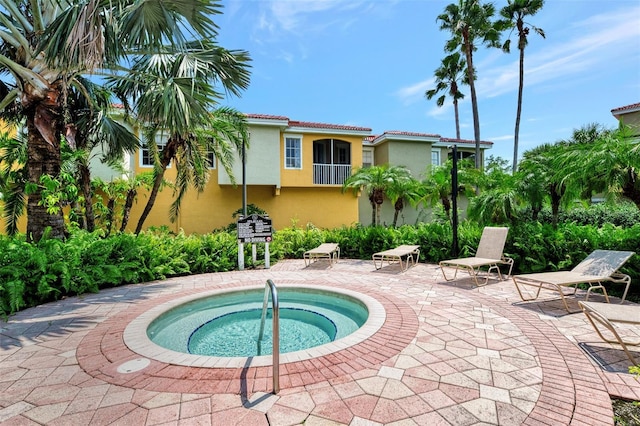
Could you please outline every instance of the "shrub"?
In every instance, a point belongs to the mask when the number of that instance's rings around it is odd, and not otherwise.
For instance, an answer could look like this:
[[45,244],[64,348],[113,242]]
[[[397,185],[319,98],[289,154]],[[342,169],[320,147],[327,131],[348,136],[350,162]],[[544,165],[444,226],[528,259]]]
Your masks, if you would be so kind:
[[[172,234],[167,228],[156,228],[138,235],[123,233],[104,238],[100,232],[74,231],[67,241],[43,238],[38,244],[27,244],[23,236],[14,237],[0,236],[0,313],[5,316],[19,310],[64,297],[97,291],[106,287],[157,280],[180,275],[228,271],[237,268],[238,245],[235,232],[220,232],[203,235]],[[525,223],[511,227],[504,252],[515,260],[514,273],[524,273],[572,268],[596,248],[635,251],[640,247],[640,224],[624,227],[607,223],[601,226],[566,223],[554,228],[549,224]],[[395,228],[355,226],[326,230],[310,226],[285,228],[274,233],[270,249],[271,263],[283,258],[301,258],[304,252],[324,242],[335,242],[340,245],[342,258],[370,259],[373,253],[403,244],[418,244],[422,247],[420,257],[423,262],[435,263],[451,257],[452,231],[449,224],[437,222]],[[466,220],[460,224],[458,231],[459,257],[473,256],[481,237],[482,226]],[[636,254],[620,269],[635,281],[640,280],[640,255]],[[247,267],[256,267],[263,262],[265,245],[258,243],[256,265],[246,261]],[[628,297],[632,300],[640,300],[640,290],[632,286]],[[610,285],[612,295],[621,295],[623,286]],[[251,244],[245,244],[245,258],[251,259]]]

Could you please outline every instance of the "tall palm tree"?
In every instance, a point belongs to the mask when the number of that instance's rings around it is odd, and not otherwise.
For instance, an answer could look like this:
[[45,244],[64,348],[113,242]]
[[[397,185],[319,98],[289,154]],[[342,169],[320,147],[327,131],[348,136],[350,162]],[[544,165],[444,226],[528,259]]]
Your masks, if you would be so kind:
[[55,178],[60,172],[61,164],[60,140],[71,120],[67,102],[69,88],[76,87],[81,94],[83,90],[79,76],[99,72],[126,72],[125,68],[118,64],[133,51],[153,51],[170,47],[175,49],[184,44],[187,35],[207,39],[215,37],[217,28],[211,18],[220,12],[220,4],[214,0],[185,0],[178,2],[161,2],[154,0],[117,0],[102,2],[88,0],[79,2],[52,0],[33,1],[21,0],[0,0],[0,72],[8,74],[9,78],[0,93],[0,111],[14,110],[25,118],[27,133],[27,173],[29,193],[27,203],[27,239],[37,241],[42,237],[46,228],[50,228],[49,236],[64,239],[65,228],[61,209],[51,214],[42,202],[41,177],[46,174]]
[[[249,85],[248,54],[243,51],[229,51],[208,40],[199,40],[198,42],[186,43],[179,53],[144,54],[135,58],[130,76],[109,78],[109,83],[125,102],[131,101],[139,121],[146,124],[145,141],[154,158],[154,183],[146,205],[138,221],[135,232],[139,233],[156,200],[166,169],[173,160],[176,164],[178,195],[169,215],[172,219],[177,216],[180,202],[188,186],[193,183],[199,190],[203,188],[209,173],[207,166],[207,151],[213,151],[230,173],[232,154],[228,151],[232,148],[240,149],[249,140],[245,116],[234,110],[225,107],[213,112],[223,95],[214,87],[219,82],[227,92],[237,95]],[[159,151],[157,143],[157,137],[166,140],[166,145]]]
[[453,37],[445,43],[445,51],[450,52],[461,51],[465,56],[468,81],[471,95],[471,100],[474,124],[475,156],[475,166],[478,170],[481,166],[480,151],[480,125],[475,84],[476,78],[473,59],[473,53],[480,43],[490,47],[499,47],[500,25],[495,25],[491,20],[496,11],[492,3],[483,4],[478,0],[458,0],[458,4],[452,3],[445,7],[444,13],[440,14],[437,19],[440,23],[440,29],[449,31]]
[[410,180],[411,176],[410,170],[403,166],[397,166],[381,165],[376,166],[361,168],[355,171],[352,176],[346,179],[343,185],[342,191],[352,190],[355,195],[365,190],[372,207],[372,226],[381,225],[381,206],[390,190],[394,185],[398,185],[400,181]]
[[[516,173],[518,162],[518,151],[519,133],[522,105],[524,73],[524,52],[528,42],[528,36],[531,29],[545,39],[545,34],[542,29],[525,22],[526,17],[535,15],[544,6],[544,0],[508,0],[508,5],[501,9],[500,15],[508,21],[508,26],[517,28],[518,36],[519,62],[519,75],[518,98],[514,137],[514,153],[512,167],[513,172]],[[510,52],[510,39],[506,39],[502,49],[506,52]]]
[[459,52],[454,52],[444,58],[441,65],[434,72],[436,87],[425,92],[426,98],[430,100],[438,94],[443,93],[437,99],[436,103],[439,108],[443,106],[447,95],[452,98],[454,107],[456,138],[460,139],[460,131],[459,116],[458,101],[464,98],[464,94],[459,89],[459,83],[468,84],[468,78],[466,70],[466,62]]

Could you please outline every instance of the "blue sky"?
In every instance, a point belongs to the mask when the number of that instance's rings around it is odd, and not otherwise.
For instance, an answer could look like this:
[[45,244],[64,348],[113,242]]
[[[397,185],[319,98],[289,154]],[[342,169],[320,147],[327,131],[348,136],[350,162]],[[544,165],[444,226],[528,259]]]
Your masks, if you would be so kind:
[[[438,108],[434,100],[428,101],[423,94],[434,86],[433,73],[445,55],[443,48],[449,34],[438,29],[437,17],[452,0],[223,0],[223,15],[216,19],[220,27],[219,43],[226,48],[248,50],[253,58],[251,85],[240,98],[228,98],[224,104],[246,113],[282,115],[297,120],[370,127],[374,135],[390,130],[440,134],[444,137],[455,137],[453,108],[448,98],[444,107]],[[572,130],[593,122],[612,127],[618,125],[610,109],[640,102],[640,3],[636,0],[547,0],[543,9],[528,21],[546,32],[546,39],[532,33],[525,51],[525,80],[519,154],[540,144],[570,137]],[[495,142],[489,154],[512,161],[518,78],[518,49],[507,55],[500,50],[481,47],[473,56],[478,75],[477,90],[482,139]],[[461,138],[473,140],[473,121],[468,87],[463,86],[465,98],[460,105]],[[494,2],[497,11],[506,4],[506,0]]]

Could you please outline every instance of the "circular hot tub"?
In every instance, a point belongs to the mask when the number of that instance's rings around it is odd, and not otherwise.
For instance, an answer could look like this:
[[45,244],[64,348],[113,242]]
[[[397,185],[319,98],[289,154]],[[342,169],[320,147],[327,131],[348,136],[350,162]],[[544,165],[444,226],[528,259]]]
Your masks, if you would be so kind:
[[[125,342],[133,351],[152,359],[179,365],[222,367],[269,365],[271,361],[272,345],[272,327],[271,309],[265,312],[266,321],[262,322],[264,287],[221,290],[181,298],[158,306],[144,313],[129,324],[124,333]],[[385,316],[384,309],[378,301],[366,295],[347,290],[312,286],[277,286],[280,309],[280,362],[295,361],[326,355],[358,343],[373,335],[383,325]]]

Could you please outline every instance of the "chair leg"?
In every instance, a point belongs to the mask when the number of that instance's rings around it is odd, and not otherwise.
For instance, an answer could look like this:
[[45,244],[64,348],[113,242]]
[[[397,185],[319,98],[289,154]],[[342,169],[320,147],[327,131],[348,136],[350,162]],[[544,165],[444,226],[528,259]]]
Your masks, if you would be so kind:
[[[637,362],[631,354],[626,345],[636,346],[640,345],[640,341],[636,342],[626,342],[617,332],[614,325],[606,318],[593,310],[588,309],[583,305],[581,305],[584,313],[600,338],[604,341],[611,344],[619,344],[622,348],[629,359],[634,365],[640,364],[640,362]],[[596,321],[610,331],[616,340],[609,339],[604,336],[596,324]]]

